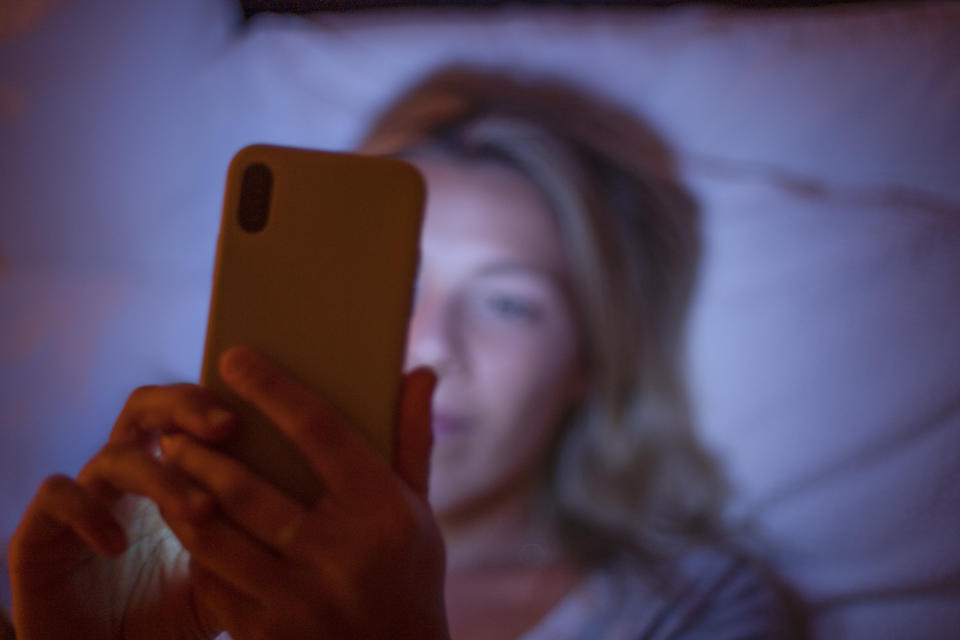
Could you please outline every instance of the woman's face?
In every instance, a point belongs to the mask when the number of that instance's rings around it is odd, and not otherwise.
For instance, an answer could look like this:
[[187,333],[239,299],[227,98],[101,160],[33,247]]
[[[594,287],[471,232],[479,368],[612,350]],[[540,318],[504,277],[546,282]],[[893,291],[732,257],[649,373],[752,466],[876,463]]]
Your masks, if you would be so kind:
[[417,297],[411,322],[407,352],[407,366],[430,365],[440,376],[433,403],[434,446],[430,484],[430,500],[440,517],[466,516],[502,497],[530,490],[542,466],[551,439],[564,412],[580,392],[579,349],[576,325],[566,290],[566,265],[554,219],[541,193],[519,173],[496,164],[433,160],[418,163],[429,185]]

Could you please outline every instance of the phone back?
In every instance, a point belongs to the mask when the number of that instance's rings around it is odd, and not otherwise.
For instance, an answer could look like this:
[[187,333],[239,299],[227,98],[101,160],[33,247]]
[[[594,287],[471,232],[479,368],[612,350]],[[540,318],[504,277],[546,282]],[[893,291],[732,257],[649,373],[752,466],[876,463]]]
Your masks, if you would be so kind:
[[234,345],[249,345],[277,361],[336,408],[349,422],[365,432],[373,446],[389,460],[395,412],[398,402],[425,195],[424,184],[416,168],[399,160],[255,144],[240,151],[230,164],[217,255],[201,383],[221,395],[237,413],[241,425],[225,449],[271,482],[306,503],[314,500],[322,489],[304,458],[257,410],[238,399],[220,379],[216,365],[221,353]]

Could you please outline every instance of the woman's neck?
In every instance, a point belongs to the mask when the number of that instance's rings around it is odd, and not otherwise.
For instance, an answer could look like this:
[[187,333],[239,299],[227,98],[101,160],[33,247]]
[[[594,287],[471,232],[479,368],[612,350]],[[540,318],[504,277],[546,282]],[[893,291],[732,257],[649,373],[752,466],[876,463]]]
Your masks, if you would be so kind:
[[514,486],[510,491],[477,504],[451,512],[437,514],[446,547],[448,572],[463,569],[541,567],[563,563],[563,553],[552,527],[539,509],[535,487],[531,485],[521,492]]
[[496,640],[517,638],[532,627],[560,602],[581,579],[584,573],[563,552],[550,522],[543,514],[538,502],[537,483],[532,481],[521,490],[515,485],[497,495],[460,509],[437,513],[447,552],[447,577],[445,585],[445,598],[452,637],[462,640]]
[[504,640],[517,638],[533,627],[559,603],[581,580],[583,573],[563,554],[548,522],[540,516],[532,498],[520,499],[515,493],[511,500],[498,502],[481,512],[474,510],[469,518],[439,517],[447,548],[447,576],[445,584],[445,600],[452,637],[462,640]]

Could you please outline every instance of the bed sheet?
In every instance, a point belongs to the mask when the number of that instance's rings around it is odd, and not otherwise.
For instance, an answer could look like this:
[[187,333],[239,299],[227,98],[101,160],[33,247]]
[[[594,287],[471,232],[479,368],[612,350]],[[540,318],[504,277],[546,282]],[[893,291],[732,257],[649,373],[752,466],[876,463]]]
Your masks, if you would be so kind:
[[690,375],[701,433],[723,463],[735,487],[729,515],[749,543],[797,587],[810,607],[819,638],[937,638],[960,626],[960,414],[960,143],[959,9],[952,2],[768,12],[716,8],[447,11],[406,10],[300,18],[264,15],[240,31],[232,4],[225,2],[74,2],[44,6],[32,22],[0,43],[0,478],[0,542],[6,541],[35,485],[49,472],[73,472],[104,438],[127,393],[138,384],[197,379],[224,168],[235,149],[254,141],[349,149],[369,117],[398,90],[435,66],[462,60],[558,74],[625,103],[656,127],[679,156],[681,174],[701,205],[706,245],[691,334]]

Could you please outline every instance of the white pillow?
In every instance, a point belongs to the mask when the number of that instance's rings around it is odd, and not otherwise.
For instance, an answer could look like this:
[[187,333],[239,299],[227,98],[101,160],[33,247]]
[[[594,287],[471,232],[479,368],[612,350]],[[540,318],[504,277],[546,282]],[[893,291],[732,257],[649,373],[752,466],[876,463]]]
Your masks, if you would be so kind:
[[25,36],[3,44],[0,95],[2,111],[0,269],[0,481],[0,539],[7,539],[40,477],[55,470],[73,472],[103,439],[127,392],[138,384],[196,378],[224,171],[232,152],[253,140],[348,149],[378,107],[433,66],[460,60],[535,69],[563,75],[632,106],[677,149],[685,178],[701,202],[707,251],[691,336],[691,379],[703,436],[720,457],[736,486],[730,520],[752,525],[751,543],[798,588],[811,607],[815,631],[823,638],[941,637],[960,623],[960,469],[954,459],[960,440],[960,296],[960,69],[960,9],[953,3],[754,12],[732,9],[408,10],[298,18],[260,15],[247,30],[233,31],[237,17],[228,3],[75,2],[56,7]]

